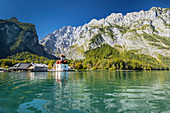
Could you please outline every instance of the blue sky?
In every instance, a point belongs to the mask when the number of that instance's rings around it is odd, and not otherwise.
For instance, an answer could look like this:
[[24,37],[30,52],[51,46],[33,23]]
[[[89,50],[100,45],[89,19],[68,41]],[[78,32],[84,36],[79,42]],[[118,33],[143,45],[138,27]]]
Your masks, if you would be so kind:
[[84,24],[89,22],[92,19],[99,19],[104,18],[111,14],[112,13],[123,13],[124,15],[129,12],[137,12],[141,10],[149,10],[152,6],[159,7],[170,8],[170,0],[0,0],[0,19],[8,19],[12,17],[17,17],[19,21],[27,23],[30,23],[35,24],[36,28],[39,38],[40,39],[44,37],[48,34],[51,33],[56,30],[68,25],[75,26],[75,27],[84,25]]

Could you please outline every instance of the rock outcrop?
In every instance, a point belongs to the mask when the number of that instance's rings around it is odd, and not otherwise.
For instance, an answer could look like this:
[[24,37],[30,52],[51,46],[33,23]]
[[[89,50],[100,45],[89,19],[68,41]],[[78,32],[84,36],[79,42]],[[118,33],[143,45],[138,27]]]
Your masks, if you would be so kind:
[[44,49],[45,48],[41,45],[39,43],[38,37],[36,32],[35,27],[33,24],[27,23],[22,23],[17,20],[17,18],[13,17],[13,18],[5,20],[0,19],[0,49],[1,51],[0,58],[4,58],[10,55],[15,54],[19,52],[27,51],[33,53],[38,54],[36,55],[44,56],[51,59],[55,59],[56,57],[47,53]]
[[44,47],[50,53],[57,56],[60,54],[65,54],[69,58],[76,59],[80,59],[84,58],[83,52],[97,47],[104,43],[121,50],[136,50],[136,53],[142,53],[156,58],[159,54],[170,57],[170,8],[153,7],[148,11],[133,12],[128,14],[124,15],[120,13],[113,13],[104,19],[96,20],[95,18],[88,23],[83,26],[75,27],[67,26],[55,31],[47,36],[40,40],[40,42]]

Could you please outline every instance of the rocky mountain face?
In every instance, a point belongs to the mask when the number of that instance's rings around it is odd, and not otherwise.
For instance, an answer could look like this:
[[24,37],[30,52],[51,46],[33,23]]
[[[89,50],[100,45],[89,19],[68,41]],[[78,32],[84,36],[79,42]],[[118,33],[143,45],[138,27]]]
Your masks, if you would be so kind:
[[65,54],[69,58],[76,59],[80,59],[84,58],[84,52],[91,49],[98,47],[102,44],[107,44],[121,51],[126,50],[135,50],[136,54],[141,53],[157,58],[159,54],[170,58],[170,8],[153,7],[148,11],[133,12],[128,14],[124,15],[120,13],[113,13],[104,19],[96,20],[95,18],[88,23],[82,26],[76,27],[67,26],[55,31],[47,36],[40,40],[40,44],[44,45],[45,50],[52,54],[57,56],[60,54]]
[[4,58],[10,55],[20,52],[26,51],[37,54],[37,55],[44,56],[51,59],[55,58],[57,58],[52,55],[49,54],[45,51],[43,46],[39,44],[39,42],[38,37],[36,32],[35,27],[33,24],[27,23],[22,23],[18,21],[14,16],[13,18],[6,20],[4,20],[0,19],[0,49],[1,51],[0,58]]

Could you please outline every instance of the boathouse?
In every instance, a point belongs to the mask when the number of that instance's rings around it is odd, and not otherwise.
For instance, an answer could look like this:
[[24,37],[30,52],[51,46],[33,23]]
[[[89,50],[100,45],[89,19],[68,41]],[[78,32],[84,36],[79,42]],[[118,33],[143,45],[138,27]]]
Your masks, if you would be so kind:
[[58,60],[56,63],[56,71],[68,71],[68,64],[66,60],[65,61],[65,56],[63,55],[59,56],[61,57],[61,60]]
[[39,64],[31,63],[27,69],[33,72],[44,72],[48,71],[48,66],[45,64]]
[[27,71],[27,67],[28,68],[30,64],[28,63],[20,63],[16,64],[8,69],[11,71]]
[[2,67],[0,67],[0,72],[4,72],[8,70]]

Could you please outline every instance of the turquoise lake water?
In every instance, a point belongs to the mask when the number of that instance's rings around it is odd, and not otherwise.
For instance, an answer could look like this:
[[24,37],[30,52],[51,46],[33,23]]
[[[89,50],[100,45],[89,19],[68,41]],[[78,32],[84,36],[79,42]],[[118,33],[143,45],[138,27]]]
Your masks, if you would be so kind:
[[161,112],[166,113],[170,113],[170,71],[91,71],[87,72],[34,72],[22,72],[0,73],[0,113],[13,113],[17,112],[22,113],[114,113],[118,112],[135,113],[144,113],[148,112],[159,113]]

